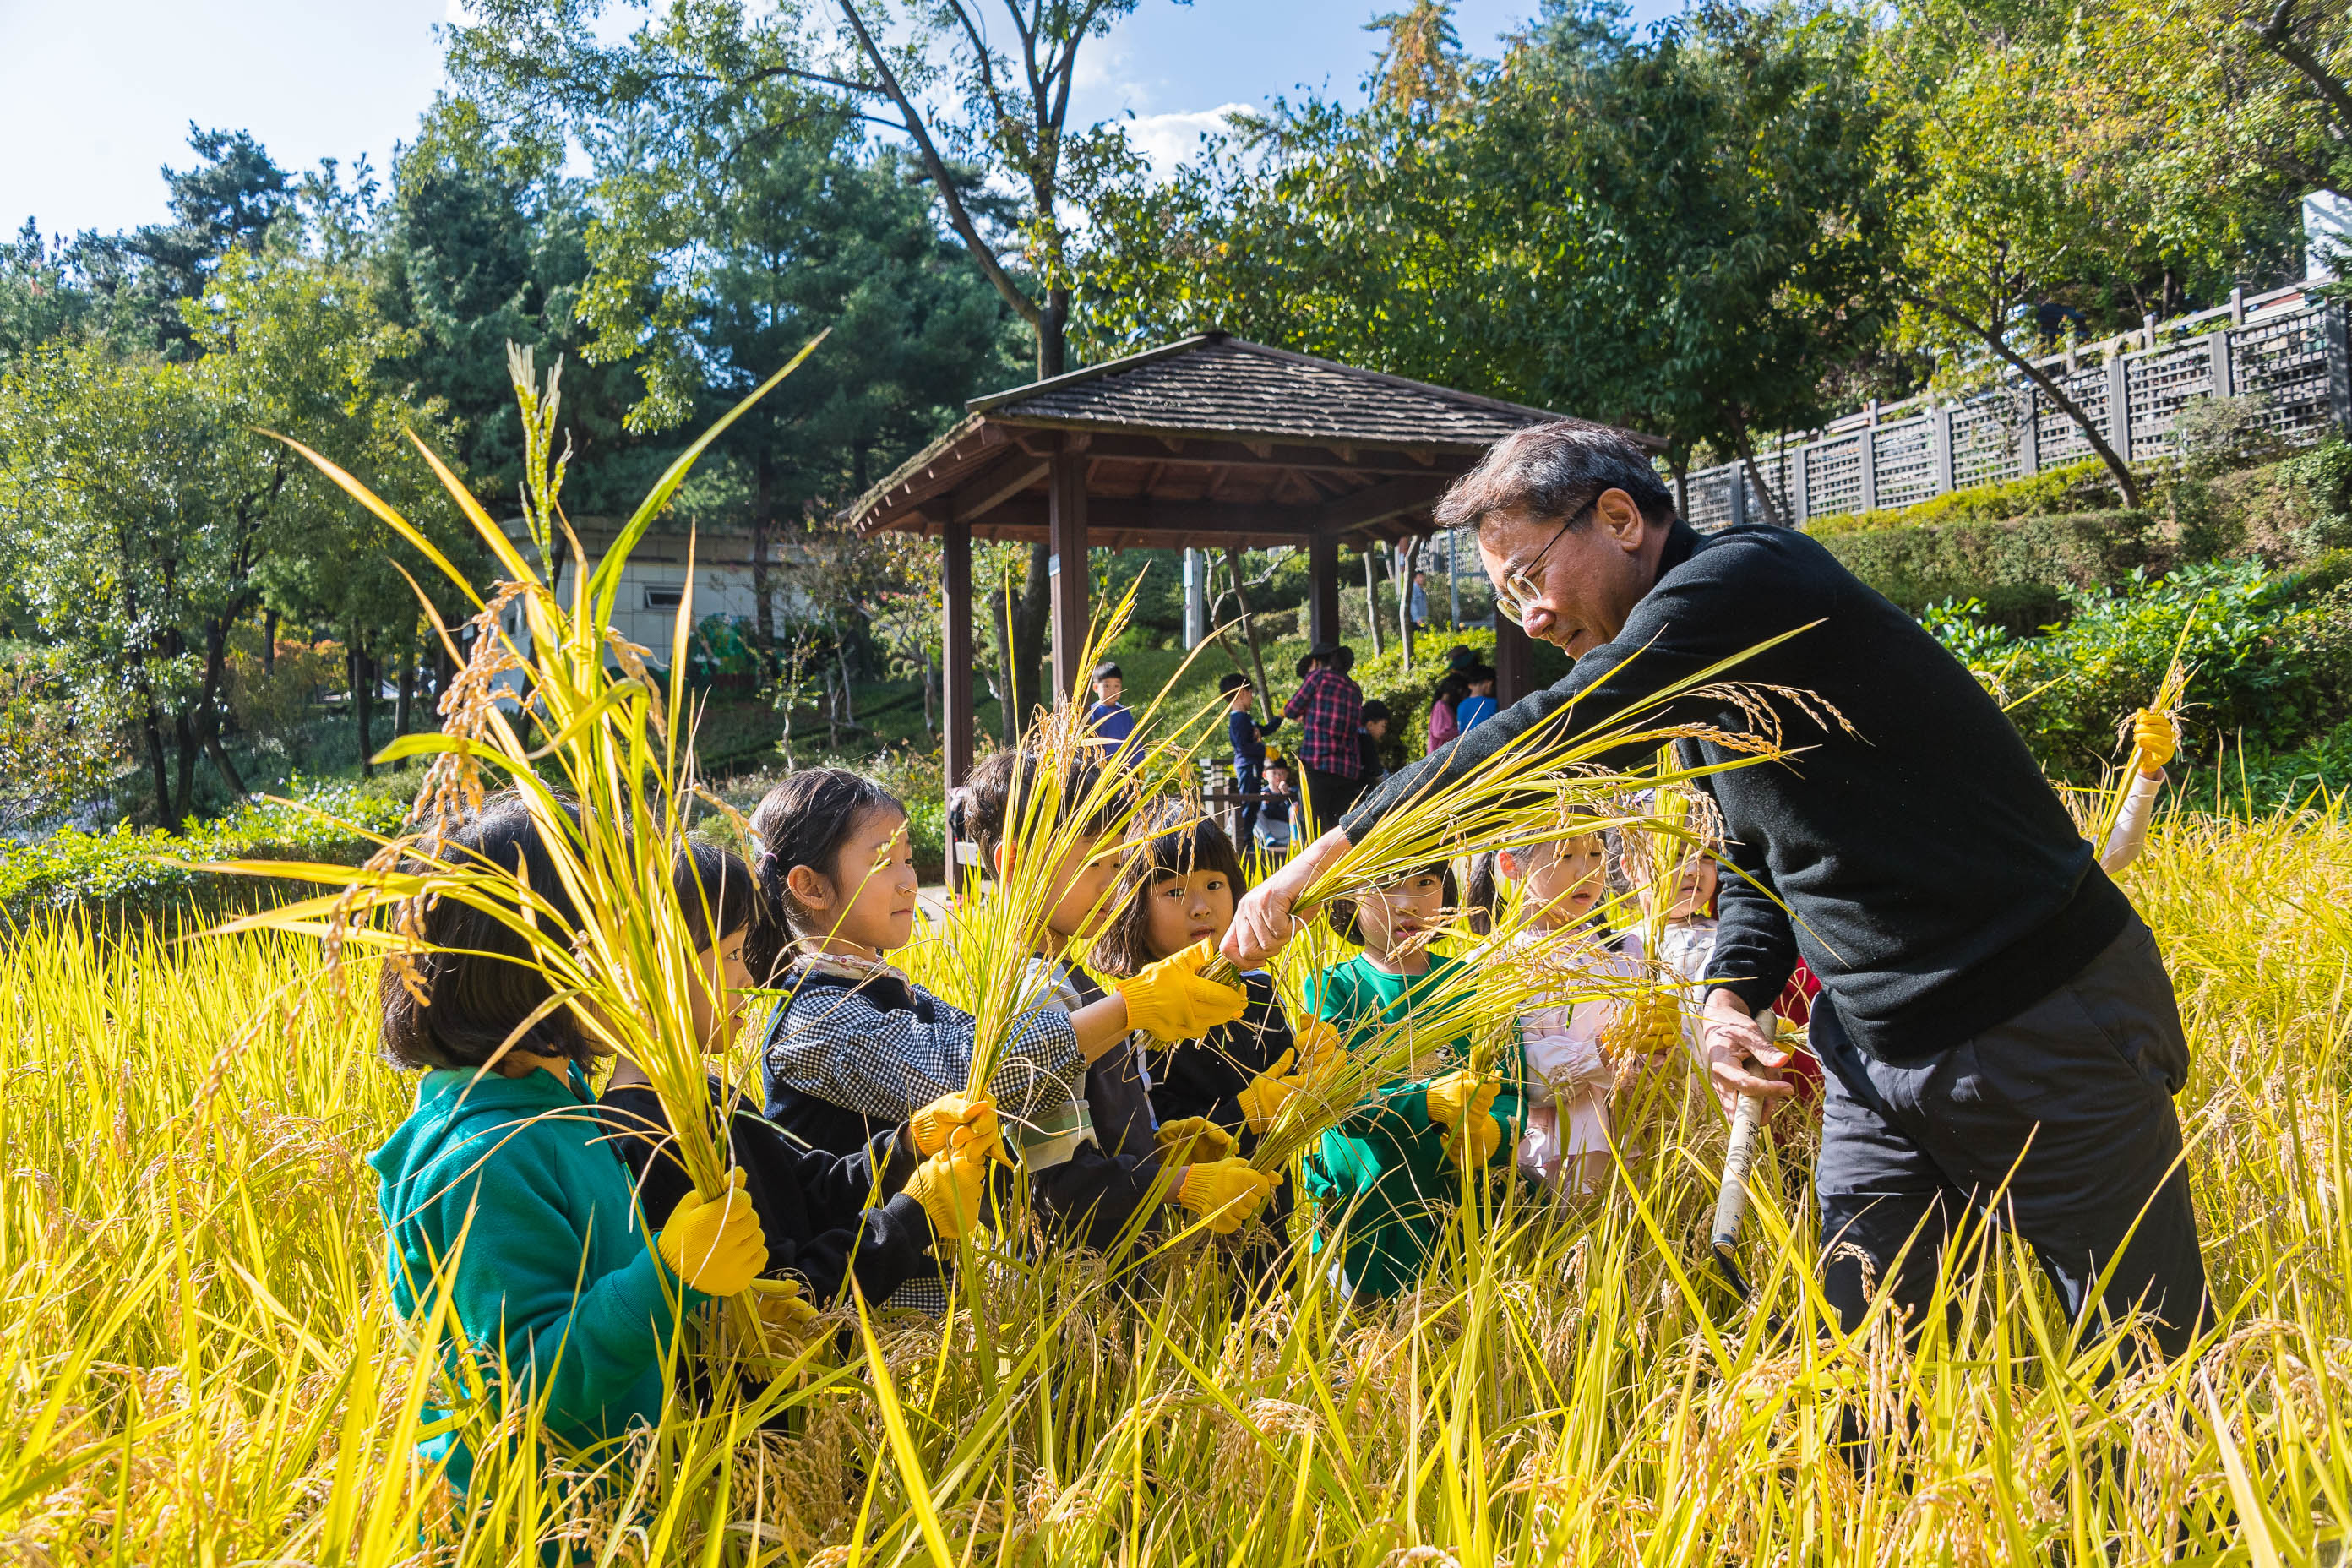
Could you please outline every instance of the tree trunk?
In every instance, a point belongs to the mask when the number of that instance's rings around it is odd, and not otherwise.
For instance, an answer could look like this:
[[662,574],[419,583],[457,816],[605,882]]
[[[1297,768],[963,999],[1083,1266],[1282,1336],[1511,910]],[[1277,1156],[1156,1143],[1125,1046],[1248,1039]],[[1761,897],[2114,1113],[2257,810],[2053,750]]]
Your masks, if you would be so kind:
[[763,447],[756,456],[754,468],[755,492],[751,522],[751,574],[755,601],[755,626],[760,653],[761,675],[765,675],[767,654],[774,646],[775,626],[768,557],[772,521],[772,455]]
[[193,810],[194,760],[199,748],[189,713],[184,709],[175,717],[174,727],[176,758],[175,783],[172,808],[167,823],[170,832],[179,833]]
[[1980,322],[1931,297],[1913,296],[1954,324],[1979,337],[2002,360],[2026,377],[2079,427],[2095,452],[2108,468],[2117,483],[2126,508],[2137,510],[2142,505],[2141,491],[2127,462],[2118,456],[2085,410],[2063,390],[2057,380],[2011,347],[1996,316],[1991,323]]
[[[1015,685],[1016,709],[1023,702],[1034,704],[1045,689],[1043,670],[1050,610],[1051,588],[1048,543],[1042,542],[1033,544],[1022,593],[1014,603],[1013,623],[1011,628],[1011,648],[1013,663],[1007,674]],[[1025,724],[1026,712],[1016,712],[1013,731],[1016,736]]]
[[172,816],[172,798],[168,768],[162,731],[161,714],[151,694],[144,707],[142,727],[155,792],[159,826],[169,832],[177,832],[177,826]]
[[936,738],[940,730],[935,719],[940,667],[939,661],[931,658],[927,652],[922,655],[922,693],[924,719],[927,737]]
[[1414,656],[1414,627],[1411,605],[1414,574],[1419,569],[1423,541],[1416,536],[1405,544],[1402,572],[1397,580],[1400,584],[1400,644],[1405,664],[1409,666]]
[[219,689],[225,676],[227,626],[217,623],[207,629],[205,667],[203,685],[195,708],[196,732],[205,753],[235,797],[241,800],[251,793],[231,761],[220,738]]
[[1050,379],[1065,374],[1067,367],[1066,329],[1070,305],[1070,292],[1066,287],[1048,289],[1040,320],[1036,325],[1037,353],[1037,373],[1040,380]]
[[410,728],[414,699],[417,683],[417,660],[415,634],[413,630],[403,650],[396,696],[394,721],[395,737],[407,733]]
[[264,644],[262,655],[262,663],[265,679],[274,677],[275,653],[278,616],[275,610],[264,610]]
[[1767,520],[1773,527],[1787,527],[1786,519],[1769,488],[1764,481],[1756,463],[1749,433],[1744,423],[1735,426],[1738,451],[1748,479],[1754,485],[1764,509]]
[[1368,620],[1374,658],[1380,658],[1383,650],[1382,633],[1377,601],[1377,551],[1368,549],[1361,552],[1364,567]]
[[1261,713],[1269,719],[1274,712],[1270,690],[1267,685],[1261,648],[1243,576],[1241,550],[1229,548],[1224,552],[1228,568],[1232,574],[1234,589],[1244,637],[1250,653]]
[[997,692],[1003,741],[1008,747],[1016,742],[1019,731],[1019,683],[1016,677],[1012,626],[1014,618],[1013,599],[1007,584],[1000,584],[997,592],[991,595],[990,618],[995,637],[1002,686]]
[[352,660],[353,707],[362,778],[373,777],[373,722],[375,682],[373,663],[355,636],[351,655]]

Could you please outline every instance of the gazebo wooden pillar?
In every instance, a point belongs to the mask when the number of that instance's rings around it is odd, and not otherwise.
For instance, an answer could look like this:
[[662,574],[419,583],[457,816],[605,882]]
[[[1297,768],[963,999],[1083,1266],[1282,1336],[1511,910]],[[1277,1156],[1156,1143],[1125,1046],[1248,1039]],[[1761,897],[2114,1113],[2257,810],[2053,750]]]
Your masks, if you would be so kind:
[[[1560,417],[1545,411],[1347,366],[1211,332],[1068,374],[971,401],[967,418],[855,502],[844,518],[857,532],[913,531],[942,541],[944,763],[950,785],[963,780],[974,756],[977,652],[973,646],[971,550],[974,539],[1045,542],[1050,570],[1054,703],[1080,698],[1088,671],[1078,667],[1091,606],[1088,548],[1305,549],[1309,563],[1308,635],[1316,642],[1340,641],[1339,552],[1432,532],[1431,510],[1443,490],[1500,437]],[[1517,652],[1498,639],[1498,690],[1514,695],[1526,685],[1526,639],[1513,628]],[[1020,692],[1023,706],[1044,695]]]

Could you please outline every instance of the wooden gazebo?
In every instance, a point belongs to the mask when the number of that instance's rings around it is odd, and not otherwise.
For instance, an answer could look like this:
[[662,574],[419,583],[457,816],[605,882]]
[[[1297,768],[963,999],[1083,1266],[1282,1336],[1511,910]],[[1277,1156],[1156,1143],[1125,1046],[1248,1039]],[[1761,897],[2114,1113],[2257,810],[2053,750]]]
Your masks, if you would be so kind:
[[[962,780],[972,756],[974,661],[971,630],[971,541],[975,538],[1049,542],[1055,700],[1068,700],[1087,673],[1072,667],[1087,635],[1089,546],[1228,549],[1304,544],[1309,558],[1311,637],[1336,641],[1339,624],[1339,547],[1431,532],[1433,503],[1496,439],[1559,415],[1211,333],[971,401],[967,417],[861,498],[845,516],[858,532],[914,531],[943,541],[945,768],[950,784]],[[1528,689],[1529,650],[1523,633],[1505,620],[1497,627],[1498,694],[1507,700]]]

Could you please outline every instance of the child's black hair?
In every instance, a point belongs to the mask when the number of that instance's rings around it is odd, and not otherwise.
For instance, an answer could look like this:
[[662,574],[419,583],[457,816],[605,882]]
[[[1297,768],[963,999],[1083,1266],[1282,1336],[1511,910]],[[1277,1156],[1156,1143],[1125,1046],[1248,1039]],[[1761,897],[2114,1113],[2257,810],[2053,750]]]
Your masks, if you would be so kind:
[[1118,679],[1123,680],[1123,675],[1118,663],[1107,660],[1095,667],[1089,682],[1099,682],[1106,679]]
[[1468,692],[1468,683],[1459,670],[1450,670],[1436,683],[1432,700],[1444,703],[1451,709],[1457,708],[1460,701]]
[[1247,677],[1237,671],[1229,671],[1219,678],[1217,689],[1220,697],[1228,697],[1236,690],[1252,688],[1253,683]]
[[883,786],[859,773],[841,769],[810,769],[793,773],[762,796],[749,823],[756,851],[751,874],[759,897],[759,912],[745,948],[746,964],[757,983],[769,984],[791,954],[799,935],[795,921],[802,912],[786,881],[793,867],[807,866],[837,883],[842,855],[859,822],[878,810],[904,818],[905,806]]
[[1377,699],[1370,699],[1361,703],[1360,718],[1362,722],[1369,724],[1375,721],[1391,720],[1392,716],[1391,710],[1384,701]]
[[754,923],[761,902],[750,864],[733,851],[706,840],[691,838],[679,849],[673,865],[673,888],[688,927],[699,951],[712,949],[736,931],[748,931]]
[[1470,857],[1465,900],[1466,922],[1475,935],[1489,935],[1500,912],[1501,881],[1496,850],[1479,851]]
[[[1020,820],[1043,762],[1034,752],[1024,749],[995,752],[982,761],[952,796],[948,809],[950,837],[975,845],[983,876],[994,879],[996,852],[1003,839],[1007,824]],[[1097,795],[1102,771],[1097,763],[1080,754],[1068,760],[1061,783],[1061,799],[1065,810]],[[1115,792],[1106,792],[1079,831],[1096,837],[1109,831],[1118,819],[1124,804]]]
[[[444,896],[427,905],[419,935],[427,950],[404,961],[423,995],[413,994],[397,963],[386,962],[380,978],[381,1039],[387,1059],[404,1068],[481,1068],[509,1040],[530,1053],[586,1060],[593,1054],[583,1028],[569,1008],[556,1008],[517,1035],[517,1030],[555,994],[523,938],[495,916],[458,899]],[[441,840],[438,857],[450,865],[500,868],[520,877],[551,910],[553,937],[581,925],[540,826],[520,796],[504,793],[492,797]],[[541,910],[539,919],[547,929],[551,914]]]
[[[1351,898],[1334,898],[1323,906],[1326,920],[1343,940],[1360,946],[1363,941],[1358,921],[1357,901]],[[1444,904],[1450,910],[1461,902],[1458,885],[1451,861],[1442,861],[1400,873],[1392,881],[1400,881],[1423,875],[1441,876]]]
[[1112,915],[1089,954],[1089,966],[1102,974],[1118,978],[1129,977],[1164,955],[1148,951],[1148,900],[1154,886],[1164,879],[1209,870],[1223,876],[1236,902],[1247,885],[1235,848],[1223,828],[1182,801],[1170,801],[1155,811],[1151,837],[1125,864]]

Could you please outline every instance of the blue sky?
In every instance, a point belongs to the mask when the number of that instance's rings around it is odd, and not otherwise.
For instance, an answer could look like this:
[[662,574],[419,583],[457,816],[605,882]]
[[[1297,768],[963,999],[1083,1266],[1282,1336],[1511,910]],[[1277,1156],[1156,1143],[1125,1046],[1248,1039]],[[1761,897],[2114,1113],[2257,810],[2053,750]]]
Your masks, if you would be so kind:
[[[395,142],[409,136],[441,79],[434,31],[455,0],[0,0],[0,223],[10,234],[30,215],[49,233],[130,227],[162,215],[159,165],[188,163],[187,123],[252,130],[282,165],[300,169],[331,155],[349,163],[363,152],[383,170]],[[1085,59],[1073,117],[1087,121],[1133,112],[1138,142],[1159,156],[1182,155],[1217,109],[1312,89],[1355,97],[1374,49],[1362,23],[1399,0],[1147,0]],[[1533,12],[1538,0],[1458,0],[1456,21],[1465,46],[1481,54]],[[1635,0],[1635,16],[1646,20],[1679,8],[1665,0]]]

